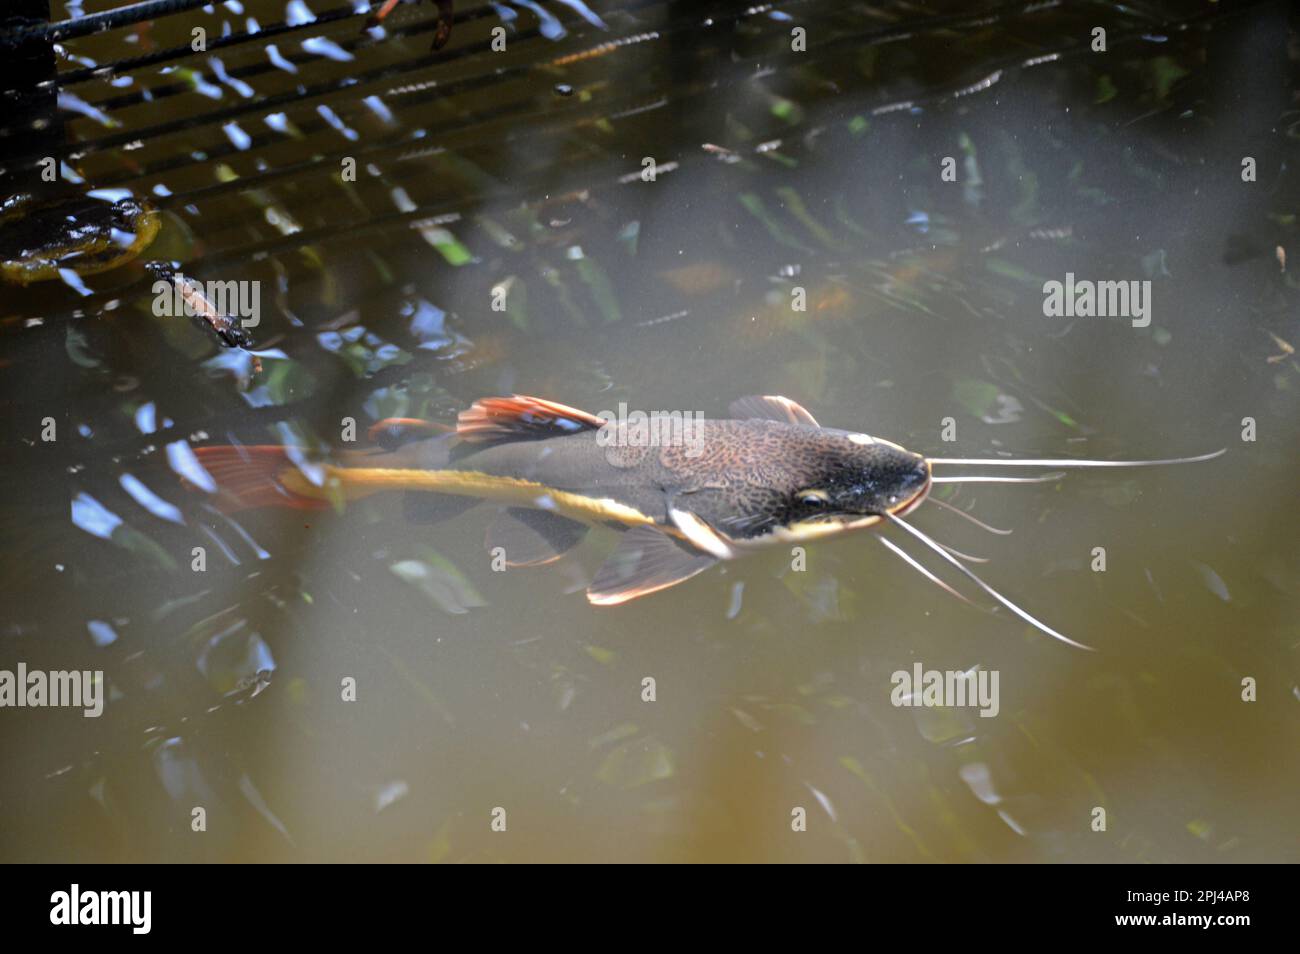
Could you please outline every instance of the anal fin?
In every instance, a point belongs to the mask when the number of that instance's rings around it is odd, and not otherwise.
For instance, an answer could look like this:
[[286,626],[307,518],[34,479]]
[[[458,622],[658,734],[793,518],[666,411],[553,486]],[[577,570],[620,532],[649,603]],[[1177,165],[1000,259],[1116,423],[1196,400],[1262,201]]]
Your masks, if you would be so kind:
[[716,558],[690,546],[661,531],[648,527],[636,527],[625,532],[620,543],[598,570],[587,591],[588,601],[596,605],[616,605],[676,585],[704,571],[717,562]]
[[433,525],[453,518],[482,502],[481,498],[476,497],[425,491],[407,491],[403,496],[402,506],[404,519],[409,523],[416,525]]
[[500,512],[487,529],[486,542],[489,552],[501,547],[507,566],[534,566],[552,562],[579,543],[589,528],[585,525],[572,519],[542,510],[518,507],[512,507]]

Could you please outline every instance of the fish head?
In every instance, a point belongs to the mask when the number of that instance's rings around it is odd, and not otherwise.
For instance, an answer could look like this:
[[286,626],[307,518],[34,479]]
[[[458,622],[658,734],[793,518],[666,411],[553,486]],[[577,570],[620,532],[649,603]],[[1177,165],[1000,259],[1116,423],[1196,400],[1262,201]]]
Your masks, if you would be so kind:
[[926,458],[891,442],[860,433],[822,428],[817,444],[811,451],[810,484],[794,491],[794,508],[812,514],[823,513],[853,516],[882,516],[887,513],[901,514],[917,506],[928,492],[931,482],[930,468]]
[[798,468],[790,484],[786,517],[782,522],[788,531],[797,535],[804,530],[809,536],[875,524],[888,515],[902,516],[921,504],[931,488],[931,470],[926,458],[891,442],[860,433],[820,427],[805,448],[803,466]]
[[[690,542],[700,549],[728,558],[733,552],[758,546],[807,542],[879,523],[889,515],[900,516],[920,505],[932,487],[929,460],[894,443],[857,432],[822,427],[817,424],[746,420],[719,423],[714,427],[701,455],[692,460],[683,449],[665,448],[664,461],[703,485],[676,496],[669,516]],[[695,525],[696,519],[709,531]]]

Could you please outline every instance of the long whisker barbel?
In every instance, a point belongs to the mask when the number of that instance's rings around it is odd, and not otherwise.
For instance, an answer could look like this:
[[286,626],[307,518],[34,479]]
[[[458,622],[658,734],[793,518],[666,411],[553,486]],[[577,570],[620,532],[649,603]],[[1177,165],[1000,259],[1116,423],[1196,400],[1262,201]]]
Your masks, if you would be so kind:
[[943,581],[891,541],[883,537],[875,537],[879,541],[927,579],[954,597],[969,605],[978,607],[975,603],[948,584]]
[[986,523],[963,510],[947,502],[934,497],[928,497],[929,503],[937,505],[958,515],[982,529],[991,533],[1004,536],[1012,534],[1015,530],[996,528]]
[[1116,461],[1073,459],[1014,459],[992,458],[926,458],[933,465],[962,464],[982,466],[1049,467],[1144,467],[1199,462],[1214,459],[1226,453],[1226,447],[1213,452],[1196,456],[1177,458],[1149,460],[1124,460]]
[[942,548],[953,555],[968,562],[979,563],[988,563],[990,558],[979,557],[966,553],[947,544],[939,543]]
[[936,484],[943,483],[1047,483],[1056,481],[1065,475],[1062,471],[1036,477],[1004,477],[988,475],[977,475],[946,477],[932,477],[931,482]]
[[1046,634],[1067,644],[1086,651],[1095,652],[1094,648],[1078,642],[1058,632],[1037,619],[1003,596],[957,559],[945,551],[942,546],[922,532],[891,513],[885,512],[884,516],[913,536],[963,573],[989,595],[1018,616]]

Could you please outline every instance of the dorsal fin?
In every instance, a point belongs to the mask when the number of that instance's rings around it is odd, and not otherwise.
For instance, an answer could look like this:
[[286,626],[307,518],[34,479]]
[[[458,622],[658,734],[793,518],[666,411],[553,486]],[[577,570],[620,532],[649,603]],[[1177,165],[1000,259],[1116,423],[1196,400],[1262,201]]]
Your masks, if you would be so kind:
[[812,414],[795,401],[779,395],[744,396],[732,402],[729,409],[732,416],[738,419],[761,419],[778,421],[782,423],[820,426]]
[[603,427],[606,422],[600,417],[565,405],[526,395],[514,395],[510,397],[492,397],[478,400],[468,409],[459,413],[456,433],[462,440],[479,443],[542,439]]

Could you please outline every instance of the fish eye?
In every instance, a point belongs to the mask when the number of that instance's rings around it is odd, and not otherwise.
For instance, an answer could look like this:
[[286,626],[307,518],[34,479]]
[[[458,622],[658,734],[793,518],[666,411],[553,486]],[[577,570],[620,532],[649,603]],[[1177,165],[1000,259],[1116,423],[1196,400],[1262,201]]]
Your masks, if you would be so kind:
[[829,496],[822,490],[810,490],[803,491],[796,495],[796,500],[800,505],[810,507],[817,507],[825,505],[829,503]]

